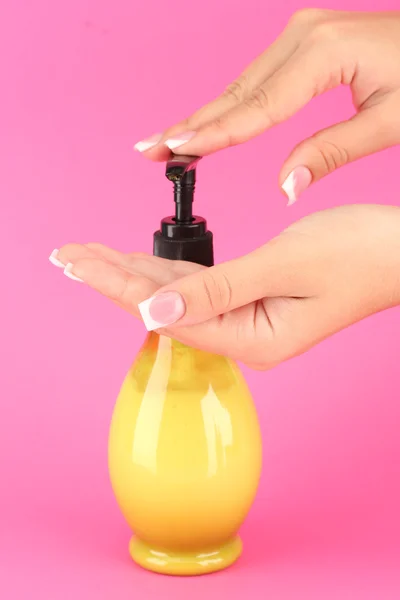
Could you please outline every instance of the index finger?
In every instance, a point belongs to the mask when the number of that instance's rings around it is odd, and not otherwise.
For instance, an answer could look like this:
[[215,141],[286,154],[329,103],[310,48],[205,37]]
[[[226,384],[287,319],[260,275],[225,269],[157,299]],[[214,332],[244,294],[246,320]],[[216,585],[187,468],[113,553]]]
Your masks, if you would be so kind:
[[174,150],[176,154],[192,154],[198,156],[205,156],[225,148],[246,142],[277,124],[286,120],[304,107],[316,94],[324,92],[331,78],[331,74],[325,54],[322,50],[318,53],[309,48],[297,51],[287,62],[250,96],[241,103],[214,120],[197,130],[191,138]]
[[227,87],[221,95],[201,108],[188,118],[169,128],[161,135],[146,144],[146,140],[139,142],[137,149],[143,152],[148,159],[156,161],[166,161],[170,155],[170,149],[164,142],[186,132],[196,131],[215,120],[228,111],[239,105],[286,63],[296,50],[307,31],[311,29],[316,20],[322,17],[319,10],[306,15],[296,13],[279,37],[243,71],[241,75]]

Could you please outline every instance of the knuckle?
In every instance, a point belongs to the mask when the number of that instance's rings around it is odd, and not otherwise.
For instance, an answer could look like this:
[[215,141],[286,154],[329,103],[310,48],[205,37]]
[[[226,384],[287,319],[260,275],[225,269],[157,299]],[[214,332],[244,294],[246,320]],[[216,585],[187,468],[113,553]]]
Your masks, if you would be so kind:
[[127,304],[127,300],[129,296],[129,290],[128,292],[129,284],[129,278],[128,274],[126,274],[121,281],[120,284],[117,289],[114,296],[114,300],[119,303],[125,305]]
[[326,174],[330,173],[343,166],[349,162],[349,153],[344,147],[326,139],[315,137],[313,143],[322,160]]
[[333,42],[337,42],[340,38],[340,34],[334,21],[322,20],[314,24],[314,25],[308,36],[311,43],[318,44],[325,44]]
[[296,25],[305,25],[314,23],[326,16],[326,11],[322,9],[312,8],[304,8],[296,11],[290,18],[289,23],[292,23]]
[[234,101],[234,103],[241,103],[245,97],[247,93],[248,88],[248,84],[246,76],[243,73],[239,78],[227,86],[223,94],[225,97]]
[[190,130],[190,128],[194,126],[193,124],[195,115],[192,115],[188,117],[183,119],[179,124],[179,129],[178,133]]
[[268,123],[265,125],[272,126],[280,121],[281,119],[278,114],[277,109],[272,100],[270,94],[267,90],[262,87],[260,87],[250,96],[244,101],[244,105],[251,110],[258,110],[264,113],[267,117]]
[[262,110],[266,110],[270,107],[270,102],[269,97],[266,91],[261,87],[256,90],[253,93],[245,102],[248,107],[253,109],[254,108]]
[[209,131],[210,135],[214,134],[222,138],[224,146],[229,147],[236,145],[237,140],[233,133],[230,129],[224,115],[222,115],[213,120],[208,131]]
[[114,300],[129,309],[136,305],[136,298],[138,289],[140,289],[140,286],[143,281],[143,278],[134,278],[126,272],[123,277],[115,295]]
[[220,314],[226,312],[230,309],[232,302],[232,288],[228,278],[224,273],[217,275],[210,269],[203,273],[202,280],[203,290],[209,306],[213,313]]

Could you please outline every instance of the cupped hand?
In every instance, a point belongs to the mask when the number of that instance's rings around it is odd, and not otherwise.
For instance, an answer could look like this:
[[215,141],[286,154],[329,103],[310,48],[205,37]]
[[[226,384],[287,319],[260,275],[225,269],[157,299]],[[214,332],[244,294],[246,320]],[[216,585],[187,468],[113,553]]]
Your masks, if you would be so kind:
[[240,258],[209,268],[189,263],[168,260],[141,254],[124,254],[99,244],[69,244],[52,254],[51,261],[58,266],[66,266],[65,273],[72,278],[82,281],[137,317],[143,316],[148,327],[191,346],[230,357],[259,369],[266,369],[305,351],[325,338],[367,316],[400,303],[400,208],[356,205],[343,207],[316,213],[299,221],[262,247]]
[[281,36],[239,76],[237,80],[230,84],[222,95],[186,119],[161,134],[157,134],[136,144],[135,148],[153,160],[166,160],[171,152],[204,156],[226,147],[242,143],[292,116],[313,98],[332,88],[345,84],[350,86],[356,113],[349,121],[333,125],[302,142],[294,149],[283,166],[280,175],[280,182],[291,203],[312,183],[339,167],[351,161],[400,143],[400,11],[373,13],[343,12],[313,9],[306,9],[294,14]]

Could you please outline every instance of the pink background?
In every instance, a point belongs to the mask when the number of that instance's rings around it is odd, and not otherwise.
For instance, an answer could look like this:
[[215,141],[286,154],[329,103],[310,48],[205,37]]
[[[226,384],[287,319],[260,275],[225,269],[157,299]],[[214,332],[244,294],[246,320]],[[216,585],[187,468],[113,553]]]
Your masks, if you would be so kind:
[[[68,241],[100,241],[123,250],[151,250],[152,231],[171,209],[170,190],[160,165],[150,164],[131,150],[134,142],[178,120],[215,95],[272,41],[301,2],[262,0],[168,0],[67,0],[3,1],[0,11],[0,182],[1,308],[0,485],[0,597],[5,600],[65,599],[244,598],[277,600],[390,599],[400,598],[400,474],[398,345],[400,318],[398,309],[378,315],[330,339],[312,351],[267,373],[246,372],[258,408],[264,440],[264,470],[258,497],[243,530],[245,549],[242,559],[229,571],[198,579],[177,579],[149,574],[133,565],[127,553],[129,532],[114,501],[107,474],[107,435],[114,401],[124,376],[144,337],[144,326],[83,286],[71,282],[46,260],[52,250]],[[287,209],[276,185],[281,162],[295,143],[317,129],[352,113],[349,92],[341,89],[318,100],[296,118],[247,145],[226,151],[204,161],[199,170],[197,208],[215,233],[217,259],[223,260],[251,250],[306,213],[338,204],[360,202],[394,203],[399,201],[399,147],[345,168],[314,187],[297,206]],[[398,8],[398,0],[322,2],[318,5],[368,10]],[[254,172],[249,182],[241,172],[242,165]],[[248,219],[248,236],[243,236],[243,220]],[[141,215],[141,227],[132,224]]]

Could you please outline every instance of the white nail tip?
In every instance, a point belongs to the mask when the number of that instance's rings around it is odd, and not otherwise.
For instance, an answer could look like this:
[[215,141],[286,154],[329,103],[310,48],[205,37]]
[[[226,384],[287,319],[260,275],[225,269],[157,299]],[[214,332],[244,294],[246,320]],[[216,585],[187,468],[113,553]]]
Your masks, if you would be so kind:
[[72,280],[79,282],[83,282],[84,281],[80,278],[74,275],[71,271],[73,267],[73,265],[72,263],[68,263],[65,267],[64,272],[65,275]]
[[171,139],[166,141],[165,144],[170,150],[173,150],[187,143],[187,140],[175,140]]
[[49,257],[49,261],[55,266],[59,268],[65,268],[65,265],[57,258],[59,251],[58,249],[54,249]]
[[142,140],[138,142],[134,145],[134,149],[140,152],[144,152],[156,146],[160,141],[162,137],[161,133],[160,135],[155,135],[149,138]]
[[189,142],[194,137],[195,133],[187,133],[178,136],[174,138],[167,139],[164,144],[171,150],[173,150]]
[[134,147],[134,149],[140,152],[144,152],[156,146],[157,142],[139,141],[141,142],[136,143]]
[[153,299],[152,296],[146,300],[140,303],[139,303],[138,307],[143,321],[147,331],[153,331],[162,327],[165,325],[156,321],[151,317],[149,309],[151,303]]
[[288,197],[288,201],[287,206],[289,206],[295,203],[297,199],[296,197],[295,190],[295,175],[292,171],[283,183],[282,188]]

